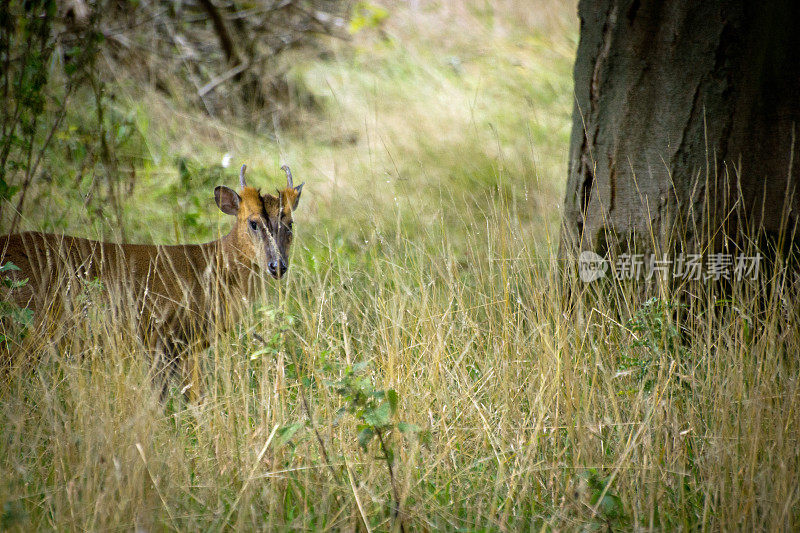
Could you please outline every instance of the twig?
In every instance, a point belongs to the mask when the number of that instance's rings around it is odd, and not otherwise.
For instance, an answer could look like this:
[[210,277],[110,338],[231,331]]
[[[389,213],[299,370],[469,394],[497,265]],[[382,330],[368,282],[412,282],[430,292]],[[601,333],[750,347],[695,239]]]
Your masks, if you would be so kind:
[[211,0],[199,0],[200,5],[210,17],[219,41],[227,60],[230,65],[239,62],[238,54],[233,40],[230,35],[225,22],[218,10]]
[[[70,83],[64,95],[59,111],[58,117],[48,133],[48,134],[38,153],[35,161],[31,167],[29,158],[25,180],[22,187],[20,197],[17,204],[15,214],[11,226],[10,233],[14,232],[19,221],[21,214],[27,191],[38,168],[43,157],[53,138],[55,133],[59,130],[61,123],[66,114],[67,103],[74,88],[74,84]],[[33,143],[31,140],[31,148]]]
[[[177,48],[182,48],[177,35],[168,17],[163,17],[158,19],[166,30],[170,38]],[[183,54],[181,56],[181,60],[184,64],[189,79],[199,91],[200,85],[191,67],[193,67]],[[199,97],[209,116],[215,117],[215,114],[211,105],[201,96]]]
[[221,75],[214,78],[202,87],[198,89],[197,94],[201,98],[221,84],[227,81],[248,69],[250,66],[250,62],[244,62],[230,69]]
[[348,477],[349,483],[353,492],[354,497],[360,514],[365,527],[368,533],[373,533],[369,525],[368,521],[355,485],[354,479],[350,470],[349,465],[346,464],[345,466]]
[[378,438],[387,465],[390,478],[390,483],[392,490],[394,500],[393,513],[393,517],[395,521],[399,521],[400,531],[405,532],[400,511],[400,503],[399,492],[396,485],[396,480],[393,469],[392,462],[385,444],[382,432],[379,428],[375,427],[375,431]]

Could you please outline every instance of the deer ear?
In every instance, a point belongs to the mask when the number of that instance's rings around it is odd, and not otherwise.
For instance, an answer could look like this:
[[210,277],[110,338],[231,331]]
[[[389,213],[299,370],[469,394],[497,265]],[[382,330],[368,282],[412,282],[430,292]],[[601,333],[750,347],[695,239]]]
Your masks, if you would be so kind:
[[240,196],[233,190],[225,186],[217,186],[214,191],[215,199],[217,205],[223,213],[234,216],[238,214],[240,200]]
[[296,193],[296,196],[293,203],[292,210],[296,210],[299,203],[299,201],[304,183],[304,182],[299,185],[293,188]]

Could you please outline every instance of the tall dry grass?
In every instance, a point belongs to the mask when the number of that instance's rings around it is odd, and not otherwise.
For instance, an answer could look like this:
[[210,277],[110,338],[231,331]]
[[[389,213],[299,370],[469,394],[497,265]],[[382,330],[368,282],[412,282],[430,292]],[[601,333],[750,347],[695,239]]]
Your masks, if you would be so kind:
[[[562,304],[555,259],[543,258],[518,238],[514,214],[498,208],[486,221],[486,233],[469,238],[466,262],[455,262],[444,225],[427,229],[427,249],[397,233],[382,236],[357,257],[343,258],[331,242],[326,257],[296,257],[293,275],[228,334],[221,334],[202,357],[204,400],[197,405],[185,404],[177,389],[164,406],[148,377],[147,355],[133,338],[121,336],[101,311],[84,319],[59,348],[32,331],[22,345],[40,359],[35,371],[16,374],[2,386],[2,487],[5,523],[21,528],[102,529],[140,527],[146,529],[312,529],[364,527],[391,528],[390,479],[374,445],[365,452],[358,445],[355,421],[337,412],[344,404],[331,385],[353,363],[370,362],[366,375],[378,388],[396,389],[400,398],[399,416],[430,435],[392,433],[403,524],[412,529],[506,529],[599,527],[665,529],[794,529],[798,519],[798,310],[786,302],[793,293],[779,290],[763,304],[755,285],[678,309],[675,295],[663,294],[653,303],[635,304],[634,288],[603,287],[580,325]],[[331,475],[313,430],[317,428],[336,471],[346,465],[351,477]],[[575,292],[586,289],[579,280],[566,280]],[[305,411],[300,394],[307,395],[313,419]],[[285,428],[300,423],[288,439]]]

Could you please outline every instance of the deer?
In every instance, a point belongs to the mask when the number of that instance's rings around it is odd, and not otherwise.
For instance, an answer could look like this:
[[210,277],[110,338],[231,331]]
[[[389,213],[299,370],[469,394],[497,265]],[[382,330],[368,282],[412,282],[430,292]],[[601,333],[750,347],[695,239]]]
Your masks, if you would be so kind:
[[162,399],[166,394],[169,381],[183,371],[183,379],[190,381],[183,389],[193,400],[198,397],[198,367],[196,357],[193,366],[185,357],[190,348],[208,348],[210,328],[235,321],[243,299],[252,298],[266,275],[278,280],[287,272],[293,236],[293,212],[297,209],[304,183],[294,186],[290,167],[281,166],[286,175],[286,187],[276,191],[277,195],[261,194],[260,190],[247,185],[245,177],[246,165],[242,165],[239,175],[239,192],[221,184],[214,189],[215,203],[224,214],[234,217],[233,229],[219,239],[201,244],[156,245],[103,242],[72,236],[30,231],[0,237],[0,264],[13,263],[17,268],[6,272],[12,278],[0,294],[4,300],[32,310],[36,321],[79,313],[75,301],[82,280],[95,280],[113,296],[112,310],[134,319],[136,331],[153,358],[153,366],[163,382]]

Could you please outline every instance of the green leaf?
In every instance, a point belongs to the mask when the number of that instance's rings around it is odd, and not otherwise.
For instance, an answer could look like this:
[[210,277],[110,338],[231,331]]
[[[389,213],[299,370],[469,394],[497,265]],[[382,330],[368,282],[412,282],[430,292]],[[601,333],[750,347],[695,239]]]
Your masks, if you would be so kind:
[[397,412],[397,410],[399,401],[399,397],[397,392],[393,389],[389,389],[386,393],[386,398],[389,403],[391,414],[393,417]]
[[4,180],[0,179],[0,200],[10,200],[16,193],[20,188],[17,186],[9,186]]
[[21,269],[12,262],[9,261],[1,266],[0,267],[0,272],[13,271],[20,271]]
[[[602,499],[598,508],[607,518],[619,518],[623,516],[624,511],[621,499],[617,495],[607,493]],[[598,493],[597,497],[599,497]]]
[[34,313],[32,310],[25,308],[21,308],[9,302],[0,302],[0,317],[9,317],[12,321],[17,323],[26,327],[32,323]]
[[431,447],[433,439],[432,433],[429,428],[419,433],[419,439],[422,444],[429,448]]
[[405,434],[412,433],[417,433],[421,431],[420,427],[414,424],[401,421],[397,426],[400,432]]
[[305,423],[297,423],[293,424],[280,427],[277,432],[278,444],[282,445],[288,442],[300,429],[304,427]]
[[0,200],[9,200],[16,194],[19,189],[19,187],[15,185],[10,185],[2,178],[0,178]]
[[364,29],[379,27],[389,15],[388,11],[381,6],[367,2],[358,2],[355,6],[352,13],[348,30],[353,35]]
[[358,436],[358,441],[360,445],[366,452],[367,446],[374,436],[375,434],[372,428],[368,426],[365,426],[359,431]]
[[391,406],[385,402],[375,408],[367,410],[364,415],[364,421],[368,424],[375,427],[383,427],[389,424],[392,416]]
[[13,280],[9,278],[3,278],[3,284],[7,287],[11,289],[22,287],[28,283],[29,279],[27,277],[23,280]]
[[255,360],[259,358],[263,355],[269,353],[273,353],[274,349],[262,348],[253,352],[250,356],[250,360]]
[[178,167],[181,186],[185,189],[188,188],[192,179],[191,173],[189,170],[186,158],[182,157],[178,161]]

